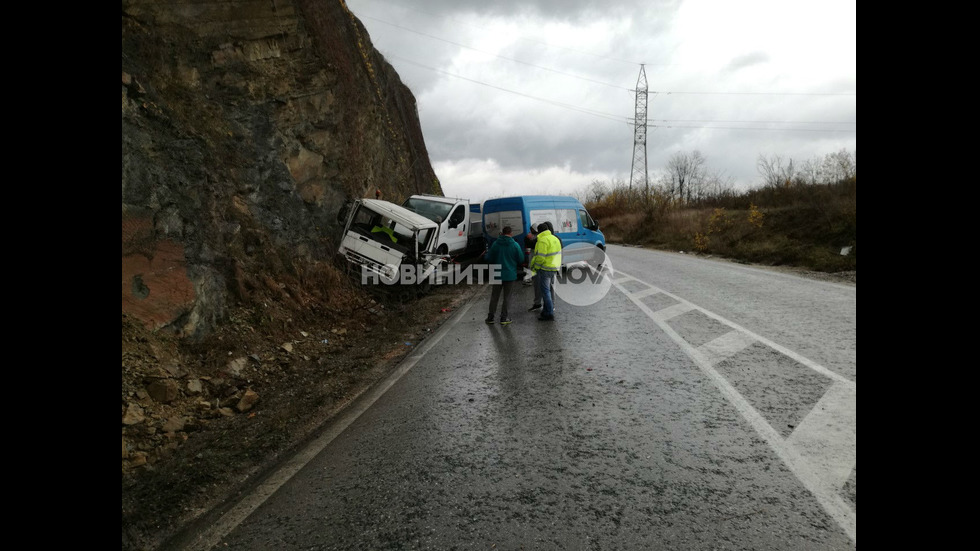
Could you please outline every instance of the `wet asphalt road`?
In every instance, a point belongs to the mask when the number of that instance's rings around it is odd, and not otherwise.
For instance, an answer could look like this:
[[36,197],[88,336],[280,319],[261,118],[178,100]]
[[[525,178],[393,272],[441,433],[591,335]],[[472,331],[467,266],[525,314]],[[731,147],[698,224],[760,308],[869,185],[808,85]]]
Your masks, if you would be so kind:
[[532,295],[529,286],[515,289],[510,326],[484,324],[489,293],[486,287],[403,363],[398,373],[368,395],[306,450],[204,533],[187,549],[584,549],[854,549],[856,545],[856,288],[675,254],[609,246],[609,257],[615,272],[609,292],[596,304],[578,307],[556,300],[556,323],[540,322],[526,310]]

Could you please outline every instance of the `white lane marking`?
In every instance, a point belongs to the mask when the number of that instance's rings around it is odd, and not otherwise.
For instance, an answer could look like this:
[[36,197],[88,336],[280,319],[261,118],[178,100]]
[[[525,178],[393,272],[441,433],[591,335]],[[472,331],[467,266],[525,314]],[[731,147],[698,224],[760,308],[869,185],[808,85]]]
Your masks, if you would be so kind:
[[856,391],[843,385],[833,384],[786,441],[787,445],[792,446],[805,456],[813,469],[825,480],[838,490],[842,489],[856,464]]
[[272,474],[213,524],[196,536],[194,541],[185,548],[189,551],[207,551],[215,546],[283,485],[303,468],[385,393],[392,386],[403,376],[464,317],[481,293],[477,292],[456,313],[452,319],[448,320],[430,337],[399,364],[395,371],[382,382],[359,397],[355,396],[352,400],[356,400],[337,420],[331,423],[328,429],[305,448],[287,461],[282,467]]
[[[810,278],[793,273],[785,273],[763,268],[758,268],[737,264],[730,263],[726,261],[715,259],[711,259],[693,258],[682,253],[673,253],[662,251],[653,251],[648,249],[638,248],[637,252],[629,251],[627,247],[626,250],[616,251],[619,254],[629,254],[634,255],[641,254],[646,254],[651,256],[660,255],[668,255],[681,259],[685,262],[700,262],[704,261],[713,262],[720,264],[731,270],[757,273],[765,276],[790,280],[797,280],[804,279],[816,285],[833,287],[841,289],[851,290],[856,292],[856,284],[837,283]],[[608,245],[611,248],[623,248],[622,246]]]
[[745,333],[758,341],[818,373],[833,380],[837,383],[850,387],[856,392],[856,383],[837,373],[832,371],[821,365],[809,359],[766,338],[756,334],[744,328],[713,313],[696,306],[696,309],[708,316],[730,327],[735,330]]
[[612,281],[618,281],[622,282],[631,279],[630,277],[625,275],[618,272],[614,272],[611,276]]
[[733,356],[757,341],[755,338],[742,332],[733,330],[728,332],[721,336],[701,345],[698,349],[709,361],[713,365]]
[[655,311],[652,316],[657,321],[664,321],[691,311],[695,307],[689,303],[682,302]]
[[[677,314],[672,312],[684,313],[691,310],[697,310],[707,316],[735,330],[750,336],[754,339],[772,348],[815,371],[842,384],[856,388],[856,384],[843,376],[832,371],[772,341],[754,333],[743,327],[720,316],[691,303],[682,298],[636,278],[626,275],[630,279],[648,285],[656,293],[660,293],[675,300],[681,304],[666,307],[669,309],[677,309],[663,314],[669,317]],[[621,286],[617,280],[612,282],[619,290],[632,299],[633,295]],[[660,310],[654,311],[649,308],[644,308],[650,317],[654,318]],[[686,310],[679,305],[687,305]]]
[[[825,479],[820,475],[844,466],[832,467],[825,465],[814,467],[803,454],[805,450],[789,444],[748,401],[729,383],[727,379],[712,367],[712,358],[686,341],[660,316],[640,300],[635,299],[615,280],[614,285],[670,337],[686,353],[714,384],[795,476],[811,493],[851,540],[856,544],[856,513],[839,494],[840,487],[836,485],[835,478]],[[851,392],[849,396],[856,412],[856,384],[807,359],[780,346],[773,346],[808,367],[835,380],[838,384],[832,385]],[[743,333],[747,336],[767,344],[772,342],[668,292],[659,291],[687,306],[688,310],[695,309]],[[804,440],[826,432],[808,429],[804,435]],[[813,459],[825,462],[830,460],[829,456],[821,455]],[[840,425],[847,426],[845,418]],[[663,310],[674,309],[675,305]],[[813,425],[821,425],[815,421]],[[854,445],[856,455],[856,439]]]
[[659,293],[659,290],[654,288],[650,287],[645,289],[635,292],[630,295],[632,298],[639,299],[645,298],[647,296]]

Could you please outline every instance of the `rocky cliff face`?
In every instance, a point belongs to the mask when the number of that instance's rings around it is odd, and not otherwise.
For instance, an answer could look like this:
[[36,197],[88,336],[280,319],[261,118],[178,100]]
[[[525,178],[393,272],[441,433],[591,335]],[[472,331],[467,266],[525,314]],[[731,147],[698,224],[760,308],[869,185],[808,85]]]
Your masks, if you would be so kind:
[[[413,193],[441,193],[425,149],[412,94],[371,43],[364,28],[341,0],[214,1],[122,0],[122,312],[153,330],[169,330],[181,336],[199,337],[214,328],[232,304],[248,303],[256,289],[281,284],[285,278],[328,281],[339,232],[336,216],[345,198],[372,196],[379,188],[387,200],[398,201]],[[300,302],[306,289],[284,289]]]
[[183,527],[240,490],[378,379],[450,312],[461,290],[445,289],[403,306],[374,300],[342,275],[333,262],[339,236],[337,214],[345,199],[381,193],[396,203],[411,193],[441,193],[426,152],[412,95],[373,47],[363,27],[340,0],[209,1],[205,0],[122,0],[122,550],[158,550]]

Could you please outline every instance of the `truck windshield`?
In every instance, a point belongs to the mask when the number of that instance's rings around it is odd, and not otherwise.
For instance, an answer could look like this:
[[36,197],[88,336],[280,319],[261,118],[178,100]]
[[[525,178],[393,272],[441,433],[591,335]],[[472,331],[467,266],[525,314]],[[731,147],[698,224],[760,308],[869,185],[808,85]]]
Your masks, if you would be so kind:
[[440,223],[446,219],[453,205],[452,204],[412,197],[406,200],[402,206],[435,222]]
[[396,222],[383,214],[372,210],[364,205],[360,205],[351,220],[350,230],[404,253],[408,252],[415,247],[411,243],[413,237],[420,240],[421,245],[421,239],[430,239],[430,229],[423,230],[420,235],[416,235],[416,229]]

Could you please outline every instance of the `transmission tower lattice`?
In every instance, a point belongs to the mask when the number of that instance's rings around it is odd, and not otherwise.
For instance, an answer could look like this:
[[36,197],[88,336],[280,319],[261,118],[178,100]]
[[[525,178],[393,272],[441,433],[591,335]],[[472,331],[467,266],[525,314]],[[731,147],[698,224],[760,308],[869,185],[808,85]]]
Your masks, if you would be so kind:
[[648,176],[646,150],[647,134],[647,98],[648,88],[644,65],[641,64],[635,92],[636,96],[634,141],[633,158],[629,190],[633,189],[634,183],[638,187],[643,186],[644,193],[648,193]]

